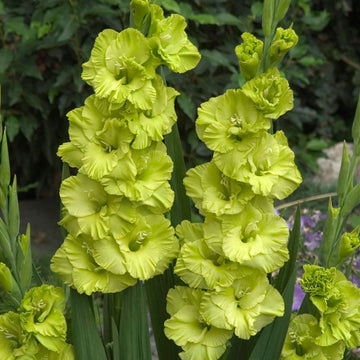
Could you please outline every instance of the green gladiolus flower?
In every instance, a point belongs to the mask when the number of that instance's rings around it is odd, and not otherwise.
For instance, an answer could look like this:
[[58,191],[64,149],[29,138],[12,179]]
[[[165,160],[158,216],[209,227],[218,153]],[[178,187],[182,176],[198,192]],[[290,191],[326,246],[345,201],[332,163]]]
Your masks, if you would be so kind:
[[238,262],[239,264],[264,270],[266,272],[271,272],[282,266],[288,259],[287,241],[289,234],[286,221],[273,213],[262,213],[253,206],[249,204],[244,212],[236,215],[224,215],[220,217],[207,216],[204,223],[204,237],[206,242],[210,249],[234,262]]
[[200,313],[207,323],[222,329],[234,330],[236,336],[242,339],[248,339],[262,329],[263,327],[272,322],[275,316],[282,316],[284,312],[284,302],[279,292],[269,284],[266,273],[254,269],[251,273],[247,272],[239,273],[239,278],[229,287],[217,292],[206,292],[201,299]]
[[109,231],[109,196],[102,185],[96,181],[90,179],[86,176],[79,173],[78,175],[69,177],[62,182],[60,189],[60,196],[65,209],[69,215],[76,218],[76,228],[70,224],[68,227],[68,219],[67,219],[61,223],[66,226],[70,232],[77,234],[81,232],[88,233],[94,238],[100,239],[106,236]]
[[122,224],[118,222],[111,224],[112,233],[114,240],[101,240],[93,243],[93,256],[96,262],[102,267],[115,274],[121,274],[121,265],[133,278],[137,278],[141,280],[146,280],[158,274],[163,273],[173,259],[177,256],[179,249],[178,241],[174,235],[174,229],[170,226],[170,222],[162,215],[138,215],[136,222],[132,224]]
[[20,315],[20,322],[23,329],[34,336],[43,346],[52,351],[56,352],[60,352],[65,345],[66,333],[67,327],[65,318],[63,314],[65,307],[65,296],[62,288],[56,288],[50,285],[43,285],[40,287],[36,287],[29,290],[25,295],[22,301],[19,309]]
[[276,29],[276,33],[270,47],[270,51],[269,55],[271,67],[276,66],[282,59],[287,52],[296,45],[298,41],[298,37],[295,32],[291,27],[287,29],[284,29],[280,27]]
[[316,339],[316,343],[321,346],[329,346],[343,340],[349,348],[354,348],[360,346],[360,289],[350,282],[340,271],[335,268],[325,269],[316,265],[304,265],[305,272],[300,283],[304,290],[310,295],[310,299],[320,313],[319,325],[321,330],[321,335]]
[[247,204],[255,195],[248,184],[241,183],[222,174],[213,162],[203,164],[191,169],[187,173],[187,177],[184,178],[184,184],[186,188],[187,195],[192,198],[196,206],[199,210],[201,214],[211,213],[219,216],[225,214],[235,214],[241,212]]
[[314,340],[321,334],[321,330],[319,326],[318,321],[313,315],[307,314],[302,314],[300,315],[294,316],[290,322],[286,338],[283,347],[280,360],[296,360],[300,359],[309,360],[339,360],[343,359],[345,345],[343,341],[339,341],[333,345],[329,346],[319,346]]
[[139,205],[145,205],[150,207],[156,213],[162,213],[170,209],[174,198],[174,194],[170,187],[168,180],[170,180],[173,167],[172,159],[167,155],[164,143],[154,143],[152,147],[141,150],[133,150],[120,160],[112,172],[108,176],[104,176],[100,181],[104,186],[105,191],[112,195],[123,196],[127,197],[130,201],[135,202]]
[[[212,98],[207,102],[203,103],[198,110],[198,117],[196,121],[196,130],[199,137],[211,150],[225,154],[236,150],[241,151],[251,150],[247,144],[247,138],[251,135],[257,135],[258,131],[270,129],[270,120],[263,117],[263,115],[257,111],[255,105],[251,100],[247,98],[241,90],[236,90],[230,89],[223,95]],[[238,152],[235,155],[238,161],[243,161]]]
[[91,94],[85,101],[85,106],[74,109],[67,114],[69,121],[69,136],[71,141],[60,145],[58,155],[71,166],[79,168],[90,177],[97,180],[112,170],[120,159],[129,151],[130,145],[135,136],[130,131],[125,120],[129,113],[125,107],[114,106],[104,99],[100,99]]
[[173,14],[166,18],[164,17],[162,8],[153,4],[151,7],[151,21],[149,31],[148,33],[149,43],[155,56],[160,59],[162,63],[168,67],[173,71],[179,73],[183,73],[194,68],[198,63],[201,57],[197,48],[189,40],[185,31],[187,25],[184,17],[176,14]]
[[167,298],[167,311],[171,317],[165,321],[165,327],[164,331],[166,336],[171,339],[184,350],[179,355],[182,360],[197,360],[201,359],[214,360],[219,359],[226,349],[226,344],[232,336],[233,331],[219,328],[212,326],[205,322],[200,313],[200,304],[205,293],[197,289],[192,289],[177,285],[174,289],[170,289]]
[[270,68],[264,73],[258,75],[243,85],[242,89],[243,93],[250,99],[253,101],[257,108],[266,118],[275,119],[279,118],[282,115],[293,108],[293,93],[289,86],[288,82],[285,78],[281,77],[277,68]]
[[137,110],[134,106],[128,106],[129,115],[126,118],[126,122],[129,130],[135,137],[134,141],[131,143],[131,147],[135,149],[143,149],[151,145],[152,141],[163,141],[163,135],[170,133],[173,126],[177,119],[177,117],[174,106],[175,97],[180,94],[176,90],[170,87],[164,87],[161,76],[156,76],[153,82],[157,92],[157,96],[153,106],[150,110],[142,111]]
[[[95,261],[92,248],[94,241],[87,236],[83,235],[76,238],[69,234],[60,248],[56,252],[51,261],[51,270],[60,275],[64,283],[74,288],[80,293],[85,293],[90,296],[93,292],[113,293],[122,291],[129,286],[133,286],[138,281],[127,273],[122,264],[118,264],[118,273],[123,271],[121,275],[116,274],[106,270]],[[111,252],[108,256],[112,256]]]
[[25,331],[21,325],[19,313],[8,312],[7,313],[0,315],[0,358],[5,360],[26,359],[33,359],[35,360],[40,346],[33,336]]
[[[216,253],[210,249],[205,242],[202,228],[204,224],[192,224],[188,221],[184,221],[176,227],[176,231],[180,236],[184,242],[181,248],[174,271],[181,279],[191,287],[220,290],[231,285],[237,277],[240,272],[251,271],[245,267],[241,266],[237,263],[230,261],[223,256]],[[194,237],[195,233],[200,232],[196,235],[200,237]]]
[[281,130],[272,135],[266,132],[262,132],[261,136],[250,138],[248,147],[243,150],[240,162],[235,163],[235,156],[231,157],[217,152],[214,155],[214,161],[217,166],[225,175],[242,182],[250,184],[252,191],[256,194],[279,199],[283,199],[289,195],[298,187],[302,180],[301,176],[294,162],[294,154],[288,146],[286,137]]
[[340,247],[340,258],[341,260],[346,259],[350,255],[359,247],[360,243],[359,236],[360,226],[357,226],[352,232],[348,233],[344,233],[341,238]]
[[62,350],[58,353],[50,351],[44,347],[41,347],[39,351],[36,356],[36,360],[74,360],[75,358],[74,350],[72,346],[70,344],[66,344]]
[[243,43],[237,46],[235,49],[236,56],[238,57],[239,61],[240,70],[245,79],[248,80],[254,77],[257,73],[259,66],[261,62],[263,47],[263,42],[250,33],[246,32],[241,35]]
[[310,299],[317,308],[322,312],[328,311],[330,306],[332,312],[336,310],[342,298],[342,295],[336,285],[336,280],[340,273],[333,267],[328,269],[315,265],[304,265],[304,273],[300,283],[304,291],[310,295]]
[[156,91],[151,80],[155,77],[155,68],[160,64],[152,55],[148,41],[142,33],[136,29],[128,28],[119,33],[113,30],[107,29],[101,32],[96,39],[89,61],[83,64],[82,78],[90,85],[94,88],[96,96],[107,99],[113,103],[123,104],[128,101],[143,110],[150,109],[156,100]]

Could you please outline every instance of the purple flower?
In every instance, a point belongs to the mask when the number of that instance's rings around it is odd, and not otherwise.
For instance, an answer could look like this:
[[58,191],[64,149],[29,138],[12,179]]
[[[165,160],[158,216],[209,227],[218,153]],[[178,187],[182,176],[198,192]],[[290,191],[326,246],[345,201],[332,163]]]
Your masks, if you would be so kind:
[[321,231],[311,232],[310,231],[305,233],[305,240],[304,244],[309,251],[312,251],[319,247],[322,239],[322,233]]
[[301,218],[301,225],[302,229],[304,227],[310,227],[312,228],[316,226],[316,223],[312,218],[305,215],[302,215]]
[[300,307],[305,296],[305,292],[304,292],[299,284],[295,284],[293,302],[292,307],[292,311],[298,310]]
[[351,273],[350,280],[353,284],[355,284],[359,289],[360,287],[360,280],[356,275],[352,274]]

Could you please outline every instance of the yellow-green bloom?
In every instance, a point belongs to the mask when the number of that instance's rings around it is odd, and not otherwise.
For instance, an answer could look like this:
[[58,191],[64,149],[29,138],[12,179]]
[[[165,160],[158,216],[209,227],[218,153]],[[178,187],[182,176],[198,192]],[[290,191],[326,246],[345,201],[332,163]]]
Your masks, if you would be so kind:
[[283,347],[280,360],[298,360],[302,359],[307,360],[339,360],[343,359],[345,345],[343,341],[339,341],[330,346],[321,346],[316,343],[316,338],[321,334],[321,330],[319,326],[318,321],[313,315],[307,314],[302,314],[293,317],[290,322],[286,338]]
[[141,109],[150,109],[156,100],[156,91],[151,81],[155,76],[155,68],[160,64],[152,55],[152,51],[146,38],[140,31],[132,28],[128,28],[119,33],[113,30],[107,29],[101,32],[96,39],[89,61],[83,64],[82,78],[90,85],[94,88],[95,95],[99,97],[108,99],[110,102],[122,104],[128,101]]
[[170,319],[165,321],[165,327],[164,331],[166,336],[173,341],[184,350],[179,355],[182,360],[215,360],[219,359],[226,349],[226,344],[233,334],[233,331],[219,328],[209,325],[202,317],[200,313],[200,304],[205,293],[197,289],[193,289],[182,286],[177,286],[173,289],[170,289],[167,298],[167,311],[170,315]]
[[164,272],[172,260],[177,256],[179,249],[178,241],[174,235],[174,229],[170,226],[170,222],[162,215],[142,215],[138,214],[136,222],[132,224],[126,223],[115,222],[111,224],[111,228],[113,239],[106,239],[93,242],[92,254],[96,262],[103,268],[115,274],[122,274],[125,270],[134,278],[145,280]]
[[90,177],[97,180],[112,170],[120,159],[129,151],[130,144],[135,137],[127,127],[126,118],[128,115],[127,108],[119,106],[112,106],[107,100],[98,98],[91,94],[85,101],[84,106],[74,109],[67,114],[69,121],[69,133],[70,141],[59,146],[58,155],[71,166],[79,168]]
[[1,262],[0,263],[0,290],[4,290],[4,291],[20,301],[22,297],[22,295],[18,285],[10,270],[7,266],[7,265]]
[[25,359],[25,355],[27,359],[36,359],[35,355],[39,352],[39,345],[35,338],[29,334],[22,328],[19,313],[7,312],[7,313],[0,315],[0,358],[6,360]]
[[20,322],[23,329],[34,336],[43,346],[52,351],[60,352],[65,345],[67,327],[65,318],[63,314],[65,307],[65,296],[62,288],[56,287],[56,288],[50,285],[44,285],[30,289],[25,295],[22,301],[19,309],[20,315]]
[[318,310],[320,314],[319,324],[321,333],[316,340],[316,343],[322,346],[329,346],[343,340],[349,348],[354,348],[360,346],[360,289],[346,279],[345,275],[335,268],[326,269],[316,265],[304,265],[305,272],[300,283],[303,288],[309,295],[312,302]]
[[360,243],[359,236],[360,226],[357,226],[352,232],[348,233],[347,232],[342,235],[340,242],[340,258],[341,260],[346,259],[350,255],[359,247]]
[[118,163],[111,173],[100,179],[101,184],[103,184],[106,192],[112,195],[123,196],[140,205],[145,205],[150,207],[156,213],[162,213],[170,209],[174,198],[174,194],[168,181],[171,177],[173,166],[172,160],[167,154],[165,145],[160,142],[154,144],[149,148],[141,150],[132,150],[122,159]]
[[176,90],[170,87],[164,87],[161,76],[156,76],[153,82],[155,88],[157,92],[156,100],[151,109],[142,111],[138,110],[133,106],[129,105],[127,110],[129,113],[126,117],[126,122],[129,130],[135,137],[134,141],[131,143],[131,147],[135,149],[143,149],[151,145],[152,141],[163,141],[163,135],[170,133],[173,125],[176,121],[177,117],[174,106],[175,97],[179,94]]
[[210,324],[219,328],[230,330],[234,330],[236,336],[242,339],[248,339],[259,331],[265,326],[272,322],[275,316],[282,316],[284,311],[284,302],[279,292],[269,284],[266,273],[258,270],[253,269],[252,272],[239,273],[239,278],[229,287],[217,292],[208,292],[204,293],[201,303],[200,312],[205,321]]
[[287,261],[289,256],[287,246],[288,234],[289,234],[286,221],[273,213],[263,213],[255,208],[254,206],[249,204],[244,212],[236,215],[224,215],[220,217],[207,216],[204,223],[204,237],[209,248],[234,262],[238,262],[239,264],[264,270],[266,272],[271,272],[279,268]]
[[104,189],[102,185],[96,181],[90,179],[86,176],[79,173],[78,175],[69,177],[62,182],[60,189],[60,194],[61,200],[68,214],[76,219],[76,225],[69,223],[69,220],[66,216],[61,223],[72,233],[76,235],[81,232],[89,234],[96,239],[100,239],[107,235],[109,231],[109,203],[110,197]]
[[[237,277],[240,272],[252,271],[233,262],[211,250],[204,241],[203,228],[203,224],[192,224],[188,221],[183,221],[176,229],[177,234],[181,239],[183,243],[175,266],[174,271],[185,283],[192,287],[198,288],[219,290],[231,285]],[[198,231],[197,237],[193,237]]]
[[89,236],[83,235],[76,238],[69,234],[60,248],[56,252],[51,261],[51,270],[60,275],[64,283],[74,288],[80,293],[85,293],[88,295],[99,291],[105,293],[119,292],[130,286],[135,285],[137,280],[129,275],[124,268],[122,264],[118,264],[118,268],[123,270],[121,275],[116,274],[106,270],[95,261],[93,254],[92,246],[94,242]]
[[187,195],[192,198],[196,206],[202,214],[212,213],[218,216],[225,214],[235,214],[241,212],[249,201],[255,196],[248,184],[241,183],[222,174],[213,162],[209,162],[193,168],[188,171],[187,175],[184,179],[184,183]]
[[184,17],[177,14],[173,14],[168,17],[164,18],[163,11],[158,5],[152,4],[151,7],[151,21],[149,31],[148,33],[149,43],[155,56],[159,58],[163,64],[167,66],[173,71],[179,73],[183,73],[194,68],[200,60],[200,54],[196,47],[189,40],[185,31],[187,25]]
[[269,55],[271,67],[276,66],[281,60],[288,51],[296,45],[298,41],[298,37],[295,32],[291,27],[287,29],[284,29],[280,27],[276,29],[276,33],[270,47],[270,51]]
[[[256,135],[259,131],[269,129],[270,125],[270,120],[264,117],[256,108],[255,104],[240,90],[230,89],[225,94],[213,98],[202,104],[198,111],[198,117],[196,121],[196,130],[199,137],[210,149],[222,153],[227,153],[247,147],[241,143],[246,143],[246,139],[251,135]],[[237,155],[237,161],[243,162],[244,160]]]
[[239,45],[235,48],[235,52],[239,60],[240,71],[246,80],[253,78],[257,73],[262,57],[263,46],[263,42],[250,33],[246,32],[241,35],[243,43]]
[[258,75],[244,84],[242,88],[243,93],[250,99],[253,101],[257,108],[266,118],[275,119],[279,118],[282,115],[293,108],[293,93],[286,78],[282,77],[281,76],[277,68],[270,68],[264,73]]
[[236,162],[236,157],[215,152],[214,157],[215,165],[226,175],[236,180],[250,184],[252,191],[256,194],[279,199],[283,199],[289,195],[298,187],[302,180],[301,176],[294,162],[294,154],[287,144],[287,139],[281,130],[272,135],[266,132],[262,132],[261,136],[250,138],[248,144],[248,148],[245,148],[243,154],[239,153],[240,161]]

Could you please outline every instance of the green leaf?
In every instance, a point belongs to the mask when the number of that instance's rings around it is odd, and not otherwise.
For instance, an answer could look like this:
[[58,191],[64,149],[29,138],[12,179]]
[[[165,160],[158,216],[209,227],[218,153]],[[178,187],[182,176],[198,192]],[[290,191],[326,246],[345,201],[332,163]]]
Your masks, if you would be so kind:
[[344,205],[342,209],[342,215],[344,218],[348,216],[356,206],[360,204],[360,183],[359,183],[354,187],[353,187],[346,197],[344,201]]
[[22,87],[20,83],[16,82],[12,82],[12,83],[8,90],[9,92],[9,105],[12,106],[17,103],[18,103],[22,94]]
[[13,183],[9,188],[9,226],[8,224],[10,238],[12,243],[13,253],[17,252],[16,251],[17,241],[17,237],[19,233],[20,223],[19,207],[17,193],[17,186],[16,177],[15,175],[13,182]]
[[209,63],[215,66],[223,66],[227,68],[232,72],[234,73],[238,73],[237,69],[232,65],[228,57],[219,51],[217,50],[202,50],[201,53],[202,57],[206,59]]
[[193,10],[190,4],[185,3],[181,2],[179,4],[179,13],[183,16],[188,19],[192,16],[194,15]]
[[165,142],[169,156],[171,157],[174,163],[174,167],[170,183],[172,188],[175,193],[175,198],[173,206],[170,213],[171,217],[171,222],[174,227],[178,225],[182,220],[191,220],[191,214],[189,198],[186,195],[185,188],[183,184],[183,179],[185,176],[185,164],[184,162],[180,138],[177,126],[177,124],[175,124],[171,133],[165,136]]
[[2,139],[1,152],[0,174],[0,183],[6,195],[5,195],[7,198],[7,188],[10,183],[10,167],[8,150],[7,139],[7,129],[5,128]]
[[329,146],[329,142],[325,140],[321,139],[311,139],[306,145],[306,149],[315,151],[319,151],[324,149],[328,147]]
[[189,19],[196,21],[201,24],[205,24],[218,25],[219,23],[218,19],[212,15],[210,14],[197,14],[189,16]]
[[193,119],[195,114],[195,106],[191,98],[187,93],[183,92],[177,97],[177,101],[180,107],[185,114],[191,119]]
[[17,117],[13,116],[10,116],[5,118],[5,124],[7,131],[7,135],[9,139],[9,140],[11,143],[18,134],[20,129],[19,119]]
[[309,45],[301,45],[297,44],[296,46],[290,49],[289,54],[291,58],[297,59],[304,56],[307,52],[309,47],[307,46]]
[[172,272],[172,266],[164,272],[164,274],[157,276],[149,280],[145,283],[149,308],[151,317],[152,326],[158,354],[159,360],[177,359],[180,348],[171,340],[166,337],[164,333],[164,323],[169,317],[166,311],[166,297],[169,289],[174,287],[174,276]]
[[27,116],[21,116],[19,119],[20,129],[23,134],[30,143],[33,134],[35,130],[39,126],[38,119],[34,116],[30,114]]
[[216,14],[214,15],[218,21],[219,24],[222,25],[232,25],[234,26],[242,24],[241,20],[237,17],[229,13],[225,12],[220,12],[222,13]]
[[360,93],[359,95],[355,116],[352,127],[352,135],[354,142],[354,156],[359,156],[360,154]]
[[70,293],[71,303],[72,331],[73,343],[75,351],[75,358],[81,360],[106,360],[106,353],[99,334],[92,306],[92,298],[84,294],[80,294],[72,288]]
[[120,359],[120,340],[118,330],[115,322],[113,318],[112,321],[112,327],[113,343],[112,347],[113,351],[113,360]]
[[3,253],[7,259],[8,259],[11,263],[14,258],[14,256],[11,249],[11,243],[8,231],[6,226],[3,220],[0,217],[0,247]]
[[180,8],[178,3],[174,0],[162,0],[162,4],[161,4],[163,8],[169,11],[176,12],[176,13],[180,13]]
[[263,8],[264,8],[263,2],[255,1],[251,6],[251,13],[255,19],[256,18],[262,16],[263,12]]
[[0,15],[4,15],[5,13],[3,3],[4,2],[0,1]]
[[287,285],[289,281],[290,277],[293,272],[297,270],[296,265],[296,260],[298,252],[299,246],[300,235],[301,225],[301,220],[300,209],[298,205],[298,207],[295,216],[293,228],[290,234],[289,239],[288,245],[289,253],[289,259],[286,263],[280,270],[278,277],[276,279],[275,286],[278,291],[282,293]]
[[298,60],[301,65],[306,66],[313,66],[321,64],[325,63],[324,62],[323,60],[313,57],[315,56],[310,55],[306,55]]
[[337,184],[337,193],[339,197],[339,201],[341,205],[343,202],[343,198],[348,189],[347,190],[348,177],[350,161],[350,156],[347,151],[346,144],[344,140],[343,148],[341,165]]
[[325,10],[321,11],[312,11],[308,13],[302,17],[302,21],[312,29],[312,30],[317,31],[321,31],[327,26],[330,21],[331,18],[330,13]]
[[19,17],[12,17],[7,19],[5,23],[5,30],[8,32],[13,32],[19,35],[26,37],[28,32],[29,32],[29,28],[25,23],[25,18],[21,16],[17,16]]
[[1,49],[0,50],[0,73],[5,73],[6,69],[7,70],[11,63],[13,59],[13,52],[11,49],[7,48],[3,48]]
[[275,14],[275,21],[278,23],[283,19],[287,12],[291,2],[291,0],[278,0]]
[[32,58],[28,58],[27,61],[25,61],[21,62],[16,65],[16,71],[30,77],[35,78],[41,80],[43,80],[42,74],[36,62],[36,59]]
[[137,284],[122,291],[121,294],[121,309],[119,335],[120,343],[120,360],[132,360],[136,359],[151,360],[151,354],[149,330],[146,305],[146,297],[144,284],[139,280]]
[[71,16],[65,26],[63,31],[60,35],[57,40],[60,42],[62,42],[69,41],[77,30],[79,26],[79,24],[74,16]]

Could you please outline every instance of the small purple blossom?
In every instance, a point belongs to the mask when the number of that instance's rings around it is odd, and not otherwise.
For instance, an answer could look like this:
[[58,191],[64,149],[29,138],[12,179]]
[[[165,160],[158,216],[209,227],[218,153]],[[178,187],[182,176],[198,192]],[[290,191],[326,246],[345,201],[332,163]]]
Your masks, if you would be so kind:
[[322,239],[322,232],[320,231],[312,232],[308,231],[310,232],[306,232],[304,236],[306,241],[304,243],[305,247],[306,245],[307,250],[312,251],[319,247]]
[[299,284],[295,284],[293,302],[292,307],[292,311],[295,311],[299,309],[305,296],[305,292],[304,292]]

